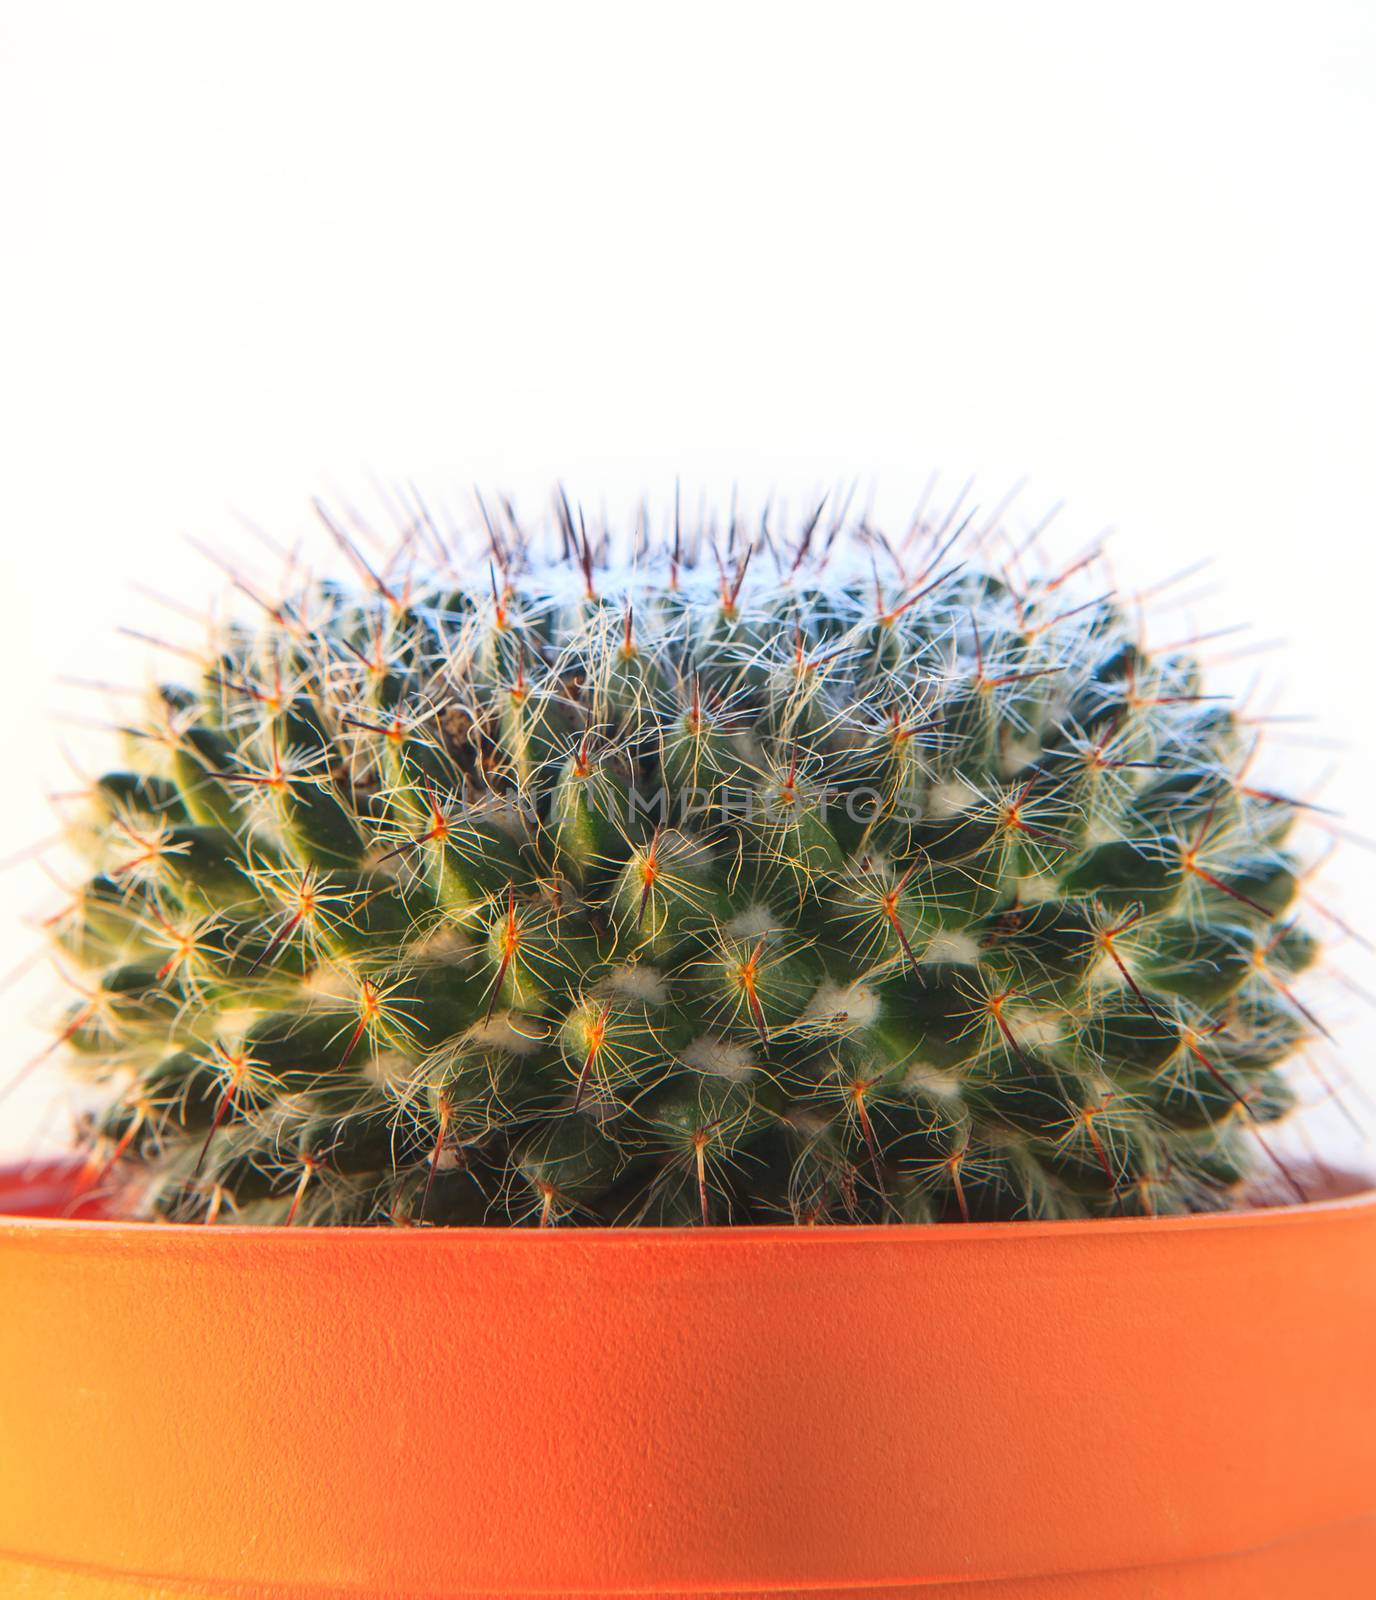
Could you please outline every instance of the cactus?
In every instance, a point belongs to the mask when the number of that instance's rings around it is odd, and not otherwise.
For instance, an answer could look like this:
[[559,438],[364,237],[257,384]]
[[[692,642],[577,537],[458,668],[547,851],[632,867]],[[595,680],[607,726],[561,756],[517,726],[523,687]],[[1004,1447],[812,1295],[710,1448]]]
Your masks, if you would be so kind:
[[1248,783],[1251,738],[1187,653],[1146,651],[1129,605],[1081,590],[1075,570],[1019,577],[963,529],[920,525],[901,550],[813,516],[790,540],[674,532],[616,569],[563,504],[561,559],[540,561],[510,515],[490,528],[489,560],[419,562],[411,540],[380,570],[347,541],[356,581],[305,581],[218,634],[189,685],[164,684],[71,829],[93,874],[54,924],[60,962],[80,991],[59,1032],[93,1092],[85,1131],[92,1173],[131,1215],[182,1221],[302,1224],[671,1224],[924,1221],[1154,1214],[1229,1207],[1268,1145],[1264,1129],[1292,1105],[1282,1065],[1315,1025],[1292,987],[1316,946],[1292,915],[1298,868],[1285,846],[1296,803]]

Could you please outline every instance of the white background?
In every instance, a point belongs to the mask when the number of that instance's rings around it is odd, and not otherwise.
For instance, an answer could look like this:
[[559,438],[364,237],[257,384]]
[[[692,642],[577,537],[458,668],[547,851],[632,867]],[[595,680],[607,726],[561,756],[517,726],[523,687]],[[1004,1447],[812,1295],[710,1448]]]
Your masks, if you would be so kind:
[[[1135,584],[1210,553],[1216,592],[1198,608],[1206,625],[1244,621],[1286,647],[1258,664],[1320,722],[1278,753],[1298,783],[1330,759],[1318,737],[1348,742],[1324,798],[1376,829],[1371,729],[1375,241],[1371,223],[1376,7],[1333,3],[763,5],[80,4],[5,0],[0,16],[0,534],[4,547],[2,855],[18,854],[53,828],[43,794],[72,785],[59,745],[98,751],[99,737],[53,715],[103,716],[104,702],[58,681],[65,674],[138,681],[147,663],[115,625],[173,626],[136,580],[200,605],[218,585],[184,534],[248,558],[259,550],[234,510],[291,539],[308,528],[307,497],[415,479],[437,498],[460,498],[470,483],[515,489],[533,507],[557,476],[591,504],[625,508],[640,490],[792,495],[856,475],[896,517],[937,468],[951,492],[973,470],[986,502],[1026,474],[1028,518],[1064,496],[1067,550],[1112,522],[1118,570]],[[31,863],[1,876],[0,972],[21,964],[49,889]],[[36,968],[0,994],[5,1079],[37,1049],[48,982]],[[1330,892],[1359,922],[1376,886],[1369,858],[1350,848],[1330,876]],[[32,1086],[0,1108],[0,1144],[26,1145],[52,1093]],[[1362,1069],[1372,1030],[1341,996],[1334,1007],[1348,1069]]]

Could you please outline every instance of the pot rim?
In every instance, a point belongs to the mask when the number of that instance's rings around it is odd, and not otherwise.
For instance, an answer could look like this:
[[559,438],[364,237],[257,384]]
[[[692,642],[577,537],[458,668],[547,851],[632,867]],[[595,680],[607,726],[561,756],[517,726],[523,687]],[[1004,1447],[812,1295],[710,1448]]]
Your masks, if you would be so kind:
[[709,1226],[503,1227],[475,1225],[379,1228],[338,1225],[303,1228],[251,1224],[210,1227],[195,1223],[130,1221],[78,1216],[29,1215],[5,1209],[8,1189],[44,1185],[49,1195],[69,1185],[80,1170],[80,1163],[44,1161],[35,1163],[0,1163],[0,1235],[30,1230],[118,1238],[131,1246],[141,1239],[340,1240],[344,1239],[447,1240],[472,1245],[477,1243],[539,1249],[570,1238],[600,1249],[689,1243],[691,1248],[709,1247],[714,1240],[765,1245],[815,1238],[838,1243],[894,1243],[928,1241],[934,1245],[1025,1238],[1075,1238],[1115,1232],[1127,1236],[1209,1232],[1245,1228],[1301,1226],[1376,1211],[1376,1181],[1360,1173],[1329,1173],[1329,1196],[1302,1203],[1252,1204],[1232,1210],[1151,1217],[1136,1216],[971,1222],[830,1224],[810,1228],[789,1224],[724,1224]]

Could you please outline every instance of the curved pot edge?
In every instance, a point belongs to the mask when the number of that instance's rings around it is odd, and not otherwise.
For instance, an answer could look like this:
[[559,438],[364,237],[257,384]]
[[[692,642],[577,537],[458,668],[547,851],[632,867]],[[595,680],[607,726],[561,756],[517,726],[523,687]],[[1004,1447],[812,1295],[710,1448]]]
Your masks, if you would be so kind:
[[[442,1600],[667,1600],[827,1600],[1143,1600],[1150,1594],[1171,1596],[1171,1600],[1255,1600],[1258,1583],[1285,1583],[1287,1593],[1330,1594],[1333,1600],[1365,1593],[1367,1576],[1376,1568],[1376,1515],[1305,1531],[1292,1537],[1191,1562],[994,1578],[825,1588],[701,1590],[525,1591],[518,1595],[473,1590],[453,1591]],[[0,1553],[0,1577],[13,1600],[441,1600],[436,1594],[415,1591],[299,1586],[288,1592],[252,1583],[203,1582],[34,1562]]]
[[[339,1226],[302,1229],[250,1225],[210,1228],[194,1223],[147,1223],[108,1218],[100,1213],[99,1202],[73,1194],[81,1169],[79,1163],[52,1162],[0,1164],[0,1237],[31,1231],[95,1235],[133,1245],[141,1238],[213,1239],[227,1235],[248,1240],[338,1240],[349,1237],[407,1240],[445,1238],[466,1243],[539,1248],[569,1236],[603,1249],[691,1243],[699,1248],[714,1240],[764,1244],[818,1237],[838,1242],[885,1241],[966,1242],[1117,1234],[1122,1237],[1308,1225],[1322,1219],[1361,1218],[1376,1209],[1376,1180],[1362,1173],[1325,1173],[1324,1197],[1300,1203],[1246,1205],[1233,1210],[1166,1216],[983,1222],[843,1224],[807,1229],[785,1224],[658,1227],[552,1228],[466,1226],[384,1229]],[[65,1199],[74,1208],[69,1215],[53,1214]]]

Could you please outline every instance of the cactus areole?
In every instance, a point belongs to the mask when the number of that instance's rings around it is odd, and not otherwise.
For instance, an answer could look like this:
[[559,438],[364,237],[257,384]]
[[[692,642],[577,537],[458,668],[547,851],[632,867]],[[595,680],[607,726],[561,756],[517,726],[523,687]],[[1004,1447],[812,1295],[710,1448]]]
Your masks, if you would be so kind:
[[260,594],[128,728],[122,766],[99,779],[72,830],[90,875],[55,925],[60,964],[78,991],[59,1033],[91,1087],[87,1179],[127,1218],[262,1224],[714,1225],[1093,1218],[1227,1209],[1258,1167],[1287,1176],[1266,1129],[1293,1101],[1280,1068],[1314,1027],[1295,986],[1316,948],[1295,914],[1298,866],[1285,846],[1296,805],[1248,778],[1255,734],[1205,683],[1189,651],[1148,649],[1135,605],[1103,591],[1090,563],[1037,572],[954,520],[892,544],[816,515],[791,532],[675,530],[616,565],[565,507],[545,559],[510,519],[495,520],[482,558],[448,560],[426,528],[381,563],[333,529],[352,560],[350,582],[295,577],[279,597]]

